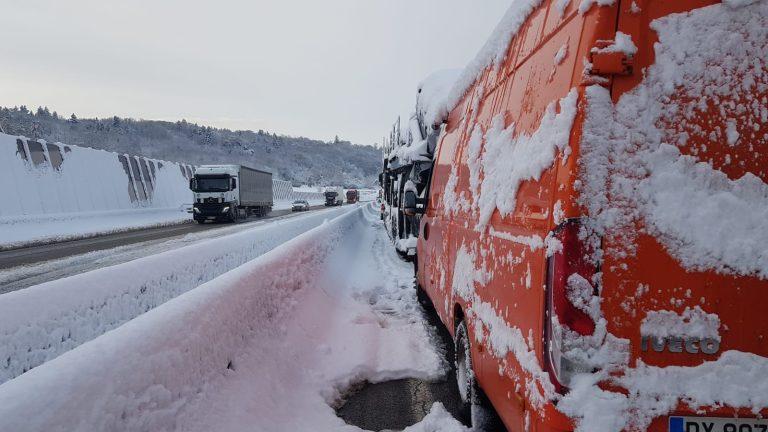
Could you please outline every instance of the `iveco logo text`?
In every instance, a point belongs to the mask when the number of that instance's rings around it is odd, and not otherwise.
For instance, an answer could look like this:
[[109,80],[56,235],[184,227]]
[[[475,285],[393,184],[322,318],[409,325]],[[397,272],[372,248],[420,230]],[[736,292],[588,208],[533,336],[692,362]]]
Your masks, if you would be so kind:
[[680,337],[673,336],[667,337],[642,336],[641,341],[641,350],[646,352],[652,349],[657,352],[662,352],[667,351],[673,353],[679,353],[686,352],[692,354],[702,353],[707,354],[716,354],[720,348],[720,342],[714,338]]

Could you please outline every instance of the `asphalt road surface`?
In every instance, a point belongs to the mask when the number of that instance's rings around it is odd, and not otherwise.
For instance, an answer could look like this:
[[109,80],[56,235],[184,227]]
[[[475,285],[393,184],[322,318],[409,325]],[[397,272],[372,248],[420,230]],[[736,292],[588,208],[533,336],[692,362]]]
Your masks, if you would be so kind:
[[434,402],[441,402],[449,413],[458,419],[461,403],[453,367],[454,349],[450,335],[439,320],[433,309],[424,312],[428,322],[434,329],[435,342],[443,353],[451,366],[444,380],[431,382],[415,379],[402,379],[373,384],[363,383],[351,389],[341,406],[337,407],[336,412],[346,423],[371,431],[388,431],[401,430],[422,420],[429,412]]
[[[77,255],[155,240],[168,239],[183,236],[188,234],[231,227],[233,224],[221,223],[213,223],[199,224],[191,222],[185,224],[136,230],[131,231],[66,241],[9,250],[0,251],[0,270],[8,269]],[[261,218],[252,218],[239,223],[246,224],[256,221],[261,221],[291,214],[291,209],[286,210],[275,210],[265,217]],[[309,211],[325,208],[324,206],[315,206]]]

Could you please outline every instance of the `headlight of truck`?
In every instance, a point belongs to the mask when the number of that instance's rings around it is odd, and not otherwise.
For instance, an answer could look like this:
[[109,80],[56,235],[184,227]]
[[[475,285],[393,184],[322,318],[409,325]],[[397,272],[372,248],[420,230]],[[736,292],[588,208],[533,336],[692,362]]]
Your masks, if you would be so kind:
[[194,213],[198,213],[198,214],[200,213],[200,209],[196,207],[193,207],[193,209]]
[[228,206],[226,206],[222,209],[222,213],[227,213],[230,209],[230,207]]

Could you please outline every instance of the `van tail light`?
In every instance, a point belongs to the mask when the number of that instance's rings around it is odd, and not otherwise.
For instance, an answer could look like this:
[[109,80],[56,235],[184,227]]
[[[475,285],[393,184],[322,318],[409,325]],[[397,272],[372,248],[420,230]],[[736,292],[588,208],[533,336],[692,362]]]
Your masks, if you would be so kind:
[[[598,270],[593,258],[593,250],[578,236],[582,223],[580,219],[569,219],[557,227],[554,232],[554,237],[562,243],[562,249],[547,259],[547,268],[545,314],[544,332],[545,366],[557,390],[561,393],[567,392],[571,377],[576,373],[591,371],[590,367],[573,358],[569,358],[566,354],[572,347],[574,341],[580,336],[591,336],[595,331],[595,322],[585,310],[574,305],[569,298],[569,281],[575,275],[581,276],[578,280],[591,282]],[[586,284],[589,290],[593,285]],[[586,295],[597,295],[593,292]]]

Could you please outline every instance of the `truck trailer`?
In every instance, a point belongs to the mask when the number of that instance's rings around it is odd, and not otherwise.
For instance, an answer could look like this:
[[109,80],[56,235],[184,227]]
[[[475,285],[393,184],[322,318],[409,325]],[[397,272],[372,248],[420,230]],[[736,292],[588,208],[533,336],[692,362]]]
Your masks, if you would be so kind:
[[240,165],[205,165],[197,168],[193,177],[190,181],[190,189],[194,192],[193,203],[193,214],[194,220],[201,224],[207,221],[225,221],[234,222],[252,215],[263,216],[271,212],[273,205],[273,186],[271,173],[254,169]]

